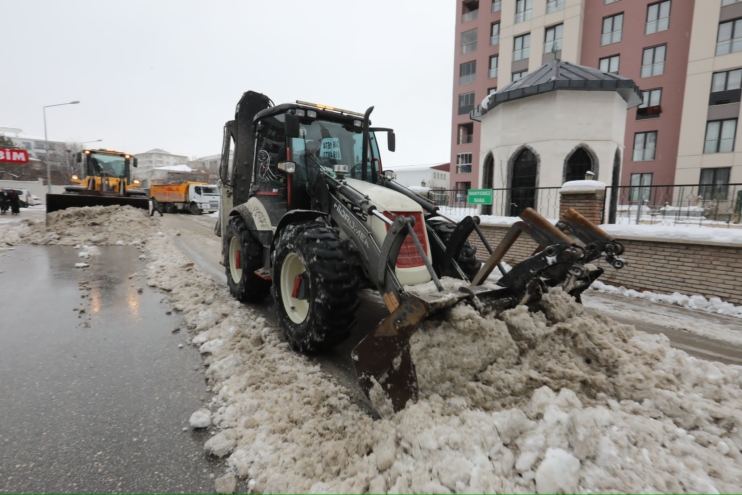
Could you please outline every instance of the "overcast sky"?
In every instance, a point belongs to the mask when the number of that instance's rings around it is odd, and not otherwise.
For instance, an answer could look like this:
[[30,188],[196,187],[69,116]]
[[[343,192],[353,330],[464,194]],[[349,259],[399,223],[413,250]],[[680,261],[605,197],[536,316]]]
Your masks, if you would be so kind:
[[0,0],[3,17],[0,39],[3,50],[0,84],[0,126],[22,128],[24,133],[44,136],[42,106],[76,100],[82,104],[47,109],[48,139],[62,141],[103,139],[101,146],[136,153],[159,147],[176,154],[201,156],[220,153],[222,125],[230,119],[241,94],[249,88],[266,94],[277,104],[301,99],[362,112],[374,104],[373,124],[396,128],[397,153],[383,153],[385,166],[449,161],[455,2],[447,0],[361,2],[356,0],[134,1]]

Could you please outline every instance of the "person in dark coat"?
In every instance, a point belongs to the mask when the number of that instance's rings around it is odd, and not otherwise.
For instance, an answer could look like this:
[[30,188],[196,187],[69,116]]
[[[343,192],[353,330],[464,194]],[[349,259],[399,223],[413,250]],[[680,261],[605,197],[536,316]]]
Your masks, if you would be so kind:
[[0,188],[0,214],[4,214],[6,213],[9,206],[9,196],[7,191],[3,189]]
[[9,193],[9,200],[11,211],[13,215],[18,215],[20,211],[20,200],[18,195],[15,190],[11,189]]

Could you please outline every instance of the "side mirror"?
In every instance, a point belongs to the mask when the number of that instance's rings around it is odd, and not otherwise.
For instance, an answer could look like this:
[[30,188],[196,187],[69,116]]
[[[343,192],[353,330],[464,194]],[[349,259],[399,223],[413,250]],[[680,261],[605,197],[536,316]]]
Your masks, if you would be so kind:
[[136,168],[138,167],[138,159],[135,157],[133,157],[133,167]]
[[396,136],[394,132],[395,131],[389,131],[387,136],[388,146],[388,150],[391,152],[395,152],[396,146]]
[[76,163],[81,163],[82,161],[82,154],[81,152],[77,152],[75,156],[76,156]]
[[298,116],[293,114],[285,114],[285,133],[287,137],[292,138],[296,138],[300,137],[300,121]]

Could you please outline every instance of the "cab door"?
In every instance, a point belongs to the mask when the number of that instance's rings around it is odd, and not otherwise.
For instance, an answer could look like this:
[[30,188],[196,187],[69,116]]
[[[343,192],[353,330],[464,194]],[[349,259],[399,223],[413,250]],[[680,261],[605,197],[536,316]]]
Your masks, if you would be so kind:
[[258,123],[258,129],[254,167],[255,173],[255,181],[252,195],[257,196],[265,207],[272,225],[276,226],[288,209],[288,198],[290,194],[290,187],[289,178],[286,173],[278,169],[277,164],[288,159],[288,151],[285,132],[283,114],[265,118]]

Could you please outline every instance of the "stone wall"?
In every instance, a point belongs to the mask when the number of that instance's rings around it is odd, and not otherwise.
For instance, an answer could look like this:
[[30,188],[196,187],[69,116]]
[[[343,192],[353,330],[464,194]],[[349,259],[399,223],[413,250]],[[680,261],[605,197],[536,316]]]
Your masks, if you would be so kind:
[[[599,280],[609,284],[637,290],[668,294],[678,292],[689,295],[699,294],[708,298],[717,297],[736,305],[742,305],[742,246],[735,247],[726,245],[704,244],[697,244],[682,242],[662,242],[634,239],[619,240],[625,245],[624,257],[630,264],[619,271],[604,263],[600,264],[606,270]],[[530,256],[536,248],[536,244],[523,233],[503,260],[512,265]],[[504,226],[490,226],[482,225],[482,230],[491,246],[495,248],[510,227]],[[477,248],[478,257],[482,260],[487,259],[487,252],[475,231],[469,239]]]

